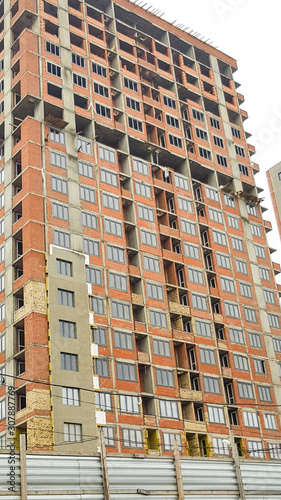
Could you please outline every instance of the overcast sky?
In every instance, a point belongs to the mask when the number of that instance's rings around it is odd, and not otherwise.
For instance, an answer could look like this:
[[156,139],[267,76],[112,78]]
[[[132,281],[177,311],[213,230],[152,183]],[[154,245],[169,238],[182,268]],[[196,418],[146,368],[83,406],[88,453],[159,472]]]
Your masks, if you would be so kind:
[[[261,187],[267,186],[264,172],[281,160],[281,104],[280,91],[281,87],[280,40],[281,3],[279,0],[204,0],[149,0],[145,8],[150,5],[161,10],[164,14],[163,18],[171,22],[175,20],[182,24],[212,40],[215,46],[238,61],[238,70],[235,74],[235,80],[242,84],[239,90],[245,97],[245,101],[241,107],[249,113],[249,119],[244,122],[245,129],[253,135],[247,142],[255,145],[257,153],[252,157],[253,161],[259,164],[261,173],[255,176],[257,185]],[[281,262],[281,245],[276,228],[268,237],[269,244],[279,250],[273,256],[273,260]],[[270,209],[264,213],[264,218],[274,222],[272,207],[268,190],[260,195],[266,198],[263,204]]]

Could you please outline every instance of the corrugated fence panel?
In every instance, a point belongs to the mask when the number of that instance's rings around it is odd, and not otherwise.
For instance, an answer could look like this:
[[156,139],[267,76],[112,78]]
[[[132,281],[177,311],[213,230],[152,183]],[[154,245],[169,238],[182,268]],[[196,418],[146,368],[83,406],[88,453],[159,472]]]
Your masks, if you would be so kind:
[[185,495],[185,499],[188,500],[226,500],[224,499],[231,500],[240,500],[240,497],[237,495],[230,495],[223,493],[219,495],[217,493],[214,495],[202,494],[194,495]]
[[[15,477],[14,475],[16,485],[15,486],[15,491],[19,493],[20,485],[20,475],[19,458],[18,454],[12,457],[8,454],[0,454],[0,496],[1,500],[8,498],[13,500],[21,497],[16,495],[12,496],[8,489],[11,485],[8,482],[9,478],[9,474],[11,471],[11,467],[15,467]],[[8,463],[11,462],[11,458],[16,461],[13,463]],[[9,492],[9,497],[8,495]]]
[[[280,493],[280,496],[275,496],[275,499],[280,498],[281,500],[281,463],[274,463],[270,462],[266,463],[256,462],[240,462],[240,466],[243,484],[246,493],[251,495],[250,491],[255,492],[261,492],[261,496],[256,495],[255,497],[260,499],[265,498],[269,500],[271,492]],[[262,492],[268,492],[269,496],[263,496]]]
[[94,493],[100,493],[103,491],[102,474],[100,460],[98,457],[93,457],[51,456],[38,456],[27,455],[26,464],[27,462],[27,476],[28,492],[37,491],[43,492],[48,491],[52,492],[59,491],[65,494],[69,491],[82,491]]
[[226,491],[233,494],[237,492],[238,488],[234,465],[232,462],[221,461],[201,460],[196,461],[186,460],[181,460],[184,491],[196,492],[197,491]]
[[148,498],[148,500],[178,500],[178,496],[174,494],[169,495],[164,493],[162,493],[159,495],[152,495],[148,494],[148,496],[144,496],[141,494],[128,493],[130,494],[111,494],[110,496],[111,500],[139,500],[143,499]]
[[[83,492],[75,494],[71,493],[70,494],[66,494],[62,496],[62,493],[55,495],[57,494],[47,494],[49,493],[44,494],[36,493],[36,492],[32,494],[28,494],[27,499],[28,500],[59,500],[62,498],[66,500],[104,500],[104,496],[103,494],[99,494],[97,495],[93,493],[88,494],[84,494]],[[13,497],[7,497],[7,500],[9,500]],[[16,500],[21,499],[18,496]],[[2,496],[0,499],[2,500]]]
[[133,490],[142,489],[150,491],[167,491],[176,492],[177,488],[174,461],[171,459],[154,459],[146,458],[142,459],[136,458],[116,458],[108,457],[107,460],[110,490],[121,490],[121,488],[125,495],[126,490]]

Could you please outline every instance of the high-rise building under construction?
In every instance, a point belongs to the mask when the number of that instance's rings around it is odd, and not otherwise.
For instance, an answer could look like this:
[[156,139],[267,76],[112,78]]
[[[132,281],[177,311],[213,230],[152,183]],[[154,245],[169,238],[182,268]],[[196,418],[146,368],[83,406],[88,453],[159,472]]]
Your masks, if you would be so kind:
[[236,61],[202,41],[127,0],[17,0],[11,3],[5,0],[1,4],[0,76],[1,202],[0,348],[2,383],[0,389],[1,445],[4,450],[9,440],[8,417],[8,393],[16,392],[16,435],[27,433],[27,448],[89,454],[98,448],[98,426],[103,426],[107,452],[170,454],[176,439],[182,454],[194,456],[229,455],[228,442],[246,457],[280,459],[281,355],[280,306],[274,277],[280,266],[271,262],[266,233],[272,225],[264,220],[253,175],[260,169],[250,160],[254,150],[242,125],[248,114],[240,108],[243,98],[233,77]]

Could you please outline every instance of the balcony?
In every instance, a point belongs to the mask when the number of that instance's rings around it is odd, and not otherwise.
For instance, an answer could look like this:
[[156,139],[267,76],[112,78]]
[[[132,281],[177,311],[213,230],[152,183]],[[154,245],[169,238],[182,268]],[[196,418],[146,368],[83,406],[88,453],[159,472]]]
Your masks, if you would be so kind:
[[227,367],[222,367],[222,373],[223,377],[228,378],[232,378],[232,373],[231,368]]
[[264,225],[266,232],[268,232],[272,230],[272,225],[270,221],[264,220],[263,223],[264,221]]
[[140,276],[140,270],[137,266],[131,265],[129,265],[128,274],[134,276]]
[[259,165],[256,163],[252,162],[251,165],[254,172],[254,173],[258,173],[260,170]]
[[149,355],[147,353],[140,351],[138,351],[137,356],[138,362],[141,363],[148,364],[149,362]]
[[145,415],[144,416],[144,425],[147,427],[156,427],[157,423],[156,425],[156,418],[155,416]]
[[246,111],[242,109],[240,109],[240,113],[242,117],[243,120],[246,120],[248,118],[248,114],[247,111]]
[[217,323],[223,324],[224,323],[223,316],[220,314],[214,313],[213,318],[214,316],[214,322]]
[[135,304],[139,305],[143,305],[143,296],[139,294],[133,293],[131,295],[132,303]]
[[172,228],[163,224],[160,224],[159,227],[159,232],[164,235],[167,236],[179,239],[180,238],[180,234],[179,230]]
[[177,315],[190,316],[190,307],[174,302],[169,302],[169,309],[170,313],[173,313]]
[[198,433],[206,433],[207,431],[207,427],[205,422],[189,421],[184,421],[184,430],[189,432]]
[[272,264],[275,275],[279,274],[281,272],[281,268],[280,264],[276,262],[272,262]]
[[200,391],[196,391],[189,389],[184,389],[180,388],[180,398],[184,400],[201,402],[203,399],[202,392]]

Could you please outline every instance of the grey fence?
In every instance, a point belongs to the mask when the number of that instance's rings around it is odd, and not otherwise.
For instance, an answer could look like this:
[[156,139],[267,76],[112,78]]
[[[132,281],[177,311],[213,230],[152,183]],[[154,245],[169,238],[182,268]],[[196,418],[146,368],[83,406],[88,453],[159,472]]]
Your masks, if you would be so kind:
[[[239,467],[241,473],[240,478],[236,475],[237,467],[232,459],[207,459],[186,457],[180,459],[180,467],[182,486],[182,494],[180,490],[179,476],[176,467],[176,459],[163,457],[126,457],[106,456],[107,471],[104,471],[104,465],[99,455],[93,457],[65,456],[46,454],[27,454],[24,469],[20,465],[20,457],[16,455],[13,472],[15,481],[14,491],[8,489],[11,469],[9,462],[9,455],[0,453],[0,500],[102,500],[106,499],[115,500],[139,500],[145,496],[152,500],[176,500],[180,499],[189,500],[237,500],[241,499],[250,500],[273,500],[281,499],[281,462],[272,462],[240,460]],[[22,475],[26,480],[26,494],[23,490]],[[105,473],[107,477],[107,491],[105,481]]]

